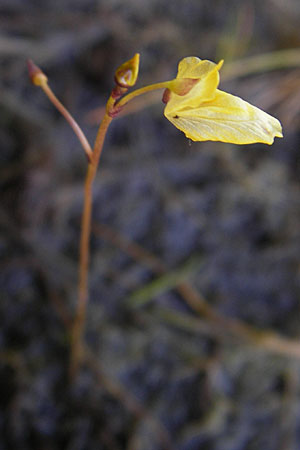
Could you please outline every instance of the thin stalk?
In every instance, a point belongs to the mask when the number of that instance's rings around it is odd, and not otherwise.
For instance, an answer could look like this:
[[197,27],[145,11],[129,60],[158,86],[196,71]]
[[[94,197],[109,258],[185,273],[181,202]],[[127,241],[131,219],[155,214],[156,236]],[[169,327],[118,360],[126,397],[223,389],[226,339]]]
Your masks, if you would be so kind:
[[47,83],[48,82],[43,82],[40,86],[49,99],[52,103],[65,118],[71,127],[78,138],[84,150],[89,161],[91,161],[92,155],[92,150],[89,143],[86,138],[83,132],[78,124],[72,116],[62,104],[55,95]]
[[122,107],[134,98],[148,92],[159,89],[165,89],[169,87],[170,83],[170,81],[167,81],[163,82],[157,83],[140,88],[128,94],[123,97],[117,102],[117,106]]
[[136,90],[124,97],[117,103],[111,95],[106,106],[106,112],[99,127],[91,157],[89,161],[85,182],[84,195],[84,206],[81,224],[81,228],[79,265],[78,301],[72,329],[71,342],[70,374],[72,378],[76,373],[82,357],[83,342],[82,338],[84,331],[88,298],[88,277],[90,254],[90,240],[91,228],[92,206],[92,189],[103,147],[103,145],[107,130],[118,108],[123,106],[135,97],[147,92],[154,90],[168,87],[169,81],[161,83],[154,84]]
[[[79,270],[78,297],[77,306],[71,334],[72,341],[71,346],[70,373],[72,377],[76,374],[82,355],[82,338],[84,331],[87,304],[88,300],[88,277],[90,254],[90,240],[91,228],[92,206],[92,189],[100,159],[106,134],[112,119],[106,112],[99,128],[95,142],[91,161],[89,162],[85,181],[84,194],[84,205],[81,223],[81,230],[79,256]],[[107,104],[108,106],[111,102],[110,98]]]

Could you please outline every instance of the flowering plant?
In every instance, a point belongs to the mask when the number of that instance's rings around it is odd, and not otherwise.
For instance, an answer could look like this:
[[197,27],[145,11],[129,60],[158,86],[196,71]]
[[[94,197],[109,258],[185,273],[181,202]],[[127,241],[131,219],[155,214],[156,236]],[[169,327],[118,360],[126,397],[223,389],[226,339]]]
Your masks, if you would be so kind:
[[28,62],[29,74],[33,84],[41,87],[50,100],[66,119],[77,136],[85,152],[88,162],[84,191],[84,203],[81,226],[79,266],[78,301],[72,329],[71,344],[71,373],[75,372],[81,360],[82,352],[82,341],[88,297],[88,273],[90,252],[89,247],[91,227],[92,205],[92,188],[95,178],[107,130],[111,122],[130,100],[142,94],[158,89],[164,89],[163,100],[166,104],[164,112],[167,119],[194,141],[203,141],[207,140],[229,142],[237,144],[247,144],[257,142],[272,144],[275,137],[283,137],[280,122],[273,117],[236,96],[229,94],[218,89],[219,81],[219,71],[222,67],[223,61],[216,64],[210,61],[192,57],[185,58],[179,63],[178,72],[176,78],[171,80],[146,86],[127,94],[128,89],[135,85],[139,70],[139,53],[134,57],[122,64],[115,72],[115,85],[107,102],[104,116],[99,127],[93,148],[89,143],[76,121],[61,103],[49,87],[47,77],[32,61]]

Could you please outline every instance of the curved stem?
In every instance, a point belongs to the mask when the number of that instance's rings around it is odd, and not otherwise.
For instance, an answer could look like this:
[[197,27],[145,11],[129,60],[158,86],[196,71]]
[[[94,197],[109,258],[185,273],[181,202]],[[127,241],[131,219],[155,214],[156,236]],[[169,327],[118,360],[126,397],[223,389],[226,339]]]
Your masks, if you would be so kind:
[[48,82],[43,82],[40,86],[49,99],[52,103],[64,117],[67,121],[71,127],[78,138],[84,150],[89,161],[91,161],[92,155],[92,150],[89,143],[86,138],[83,132],[76,121],[72,116],[62,104],[55,95],[47,83]]
[[159,89],[165,89],[169,87],[170,83],[170,81],[167,81],[163,82],[157,83],[140,88],[126,95],[117,102],[117,106],[121,107],[128,103],[131,100],[136,97],[148,92]]

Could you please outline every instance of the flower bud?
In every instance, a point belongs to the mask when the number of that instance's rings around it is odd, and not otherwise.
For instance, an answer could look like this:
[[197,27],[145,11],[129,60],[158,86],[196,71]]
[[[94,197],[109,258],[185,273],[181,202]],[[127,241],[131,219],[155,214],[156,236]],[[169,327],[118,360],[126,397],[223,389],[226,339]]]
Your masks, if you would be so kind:
[[48,78],[47,77],[37,65],[36,66],[30,58],[27,62],[28,70],[30,79],[32,83],[38,86],[40,86],[48,82]]
[[139,61],[140,57],[139,53],[136,53],[133,58],[132,58],[128,61],[124,63],[116,70],[115,75],[115,81],[117,85],[126,88],[133,87],[136,82],[138,76],[139,66]]

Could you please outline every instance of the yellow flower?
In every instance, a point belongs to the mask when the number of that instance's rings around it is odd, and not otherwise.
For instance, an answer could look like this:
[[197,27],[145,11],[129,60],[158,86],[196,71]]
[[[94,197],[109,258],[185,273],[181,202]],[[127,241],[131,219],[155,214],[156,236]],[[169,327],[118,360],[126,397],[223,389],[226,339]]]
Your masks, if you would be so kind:
[[164,112],[166,118],[178,128],[185,133],[186,137],[194,141],[203,141],[207,140],[218,141],[240,144],[247,144],[259,142],[271,145],[276,137],[282,137],[282,130],[280,122],[275,118],[240,98],[217,89],[219,82],[219,70],[223,64],[223,60],[217,64],[207,60],[201,60],[196,57],[188,57],[179,62],[177,78],[170,82],[168,100]]

